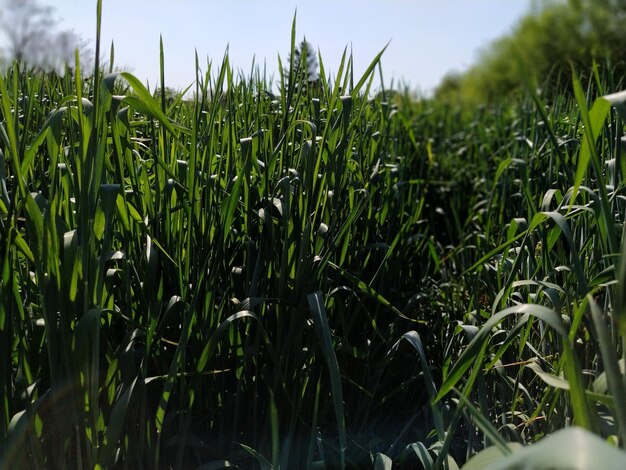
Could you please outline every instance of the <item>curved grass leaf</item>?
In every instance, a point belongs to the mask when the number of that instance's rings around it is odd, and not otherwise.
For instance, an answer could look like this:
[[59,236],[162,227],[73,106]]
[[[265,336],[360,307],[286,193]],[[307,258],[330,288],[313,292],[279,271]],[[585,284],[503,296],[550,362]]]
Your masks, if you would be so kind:
[[173,136],[178,136],[178,132],[164,113],[159,105],[139,79],[133,75],[127,72],[123,72],[119,75],[124,78],[131,86],[137,97],[127,97],[124,99],[129,105],[142,112],[157,119]]
[[224,335],[237,319],[252,318],[258,322],[258,318],[254,312],[243,310],[235,313],[230,316],[222,322],[219,325],[210,337],[210,338],[200,355],[195,369],[199,372],[204,371],[207,363],[212,356],[213,352]]
[[483,470],[492,464],[497,463],[503,460],[503,458],[522,449],[522,445],[518,443],[507,443],[506,445],[510,452],[505,453],[497,446],[491,446],[482,450],[470,458],[461,468],[461,470]]
[[392,470],[393,466],[393,462],[391,458],[379,452],[377,452],[374,459],[374,470]]
[[522,468],[532,468],[538,470],[586,470],[592,468],[601,468],[605,470],[621,470],[626,467],[626,453],[614,447],[594,434],[577,427],[571,427],[556,432],[538,442],[517,451],[484,467],[485,470],[514,470]]
[[567,333],[558,314],[549,308],[540,305],[526,304],[521,305],[508,308],[494,315],[484,324],[456,362],[443,383],[436,398],[436,402],[440,400],[455,387],[467,369],[474,364],[474,359],[477,354],[484,346],[487,341],[492,329],[506,318],[513,315],[528,314],[536,317],[550,326],[563,338],[568,338]]
[[392,346],[391,350],[394,351],[398,348],[400,342],[403,339],[409,342],[417,352],[420,360],[421,366],[424,376],[424,380],[433,411],[434,423],[439,439],[444,440],[445,434],[442,410],[440,404],[435,401],[437,396],[437,390],[423,346],[420,336],[416,331],[409,331],[403,335],[401,339]]

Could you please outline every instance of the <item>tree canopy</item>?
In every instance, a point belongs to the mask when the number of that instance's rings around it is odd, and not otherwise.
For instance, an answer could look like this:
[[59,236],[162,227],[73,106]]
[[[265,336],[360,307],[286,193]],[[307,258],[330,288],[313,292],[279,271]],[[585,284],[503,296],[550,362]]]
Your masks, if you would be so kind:
[[481,53],[477,63],[464,73],[455,72],[445,77],[435,93],[436,98],[480,102],[487,102],[518,91],[528,77],[535,79],[538,85],[547,92],[557,87],[564,80],[570,80],[572,65],[578,74],[585,75],[589,73],[594,61],[618,82],[626,71],[626,29],[623,24],[626,17],[626,0],[541,0],[536,3],[528,14],[521,19],[511,33],[493,42]]
[[[319,66],[316,53],[311,43],[304,38],[298,46],[294,50],[293,57],[289,54],[289,62],[294,72],[294,86],[296,89],[301,86],[308,87],[316,87],[319,82]],[[289,75],[289,71],[285,70],[285,74]]]

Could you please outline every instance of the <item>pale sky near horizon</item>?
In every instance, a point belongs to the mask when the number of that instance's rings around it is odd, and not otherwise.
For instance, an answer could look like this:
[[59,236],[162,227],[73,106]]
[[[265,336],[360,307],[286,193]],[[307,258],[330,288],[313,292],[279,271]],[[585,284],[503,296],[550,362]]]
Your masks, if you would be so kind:
[[[289,50],[291,26],[294,13],[297,9],[297,42],[304,37],[321,53],[327,74],[335,75],[345,46],[352,50],[356,76],[360,76],[375,56],[389,42],[382,59],[384,79],[387,87],[393,77],[396,85],[402,83],[419,92],[430,92],[448,71],[463,71],[477,59],[478,53],[494,39],[508,33],[523,14],[529,11],[533,0],[389,0],[385,1],[361,0],[319,0],[312,2],[289,0],[260,1],[248,0],[183,0],[175,1],[153,0],[103,0],[102,33],[102,53],[107,58],[112,40],[115,46],[115,65],[130,71],[153,87],[159,82],[159,34],[163,35],[166,85],[181,90],[195,79],[194,58],[197,50],[201,68],[206,70],[207,56],[216,65],[220,63],[227,46],[232,66],[248,75],[254,56],[257,64],[266,64],[267,73],[277,79],[278,53],[286,64]],[[53,5],[60,20],[59,29],[72,29],[94,44],[96,25],[96,0],[40,0],[41,4]]]

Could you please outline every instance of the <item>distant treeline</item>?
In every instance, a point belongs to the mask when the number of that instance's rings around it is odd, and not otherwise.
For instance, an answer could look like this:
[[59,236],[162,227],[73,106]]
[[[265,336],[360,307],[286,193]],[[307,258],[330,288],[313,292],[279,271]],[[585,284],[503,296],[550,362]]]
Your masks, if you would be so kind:
[[626,71],[626,29],[623,24],[626,17],[626,0],[538,0],[514,28],[511,33],[493,42],[481,54],[478,60],[470,69],[462,73],[457,72],[447,75],[434,93],[437,99],[471,102],[491,102],[503,96],[515,93],[529,84],[539,87],[545,95],[549,95],[555,90],[561,91],[560,85],[566,81],[570,83],[572,66],[579,75],[592,77],[594,64],[608,74],[613,83],[607,83],[610,87],[619,88]]

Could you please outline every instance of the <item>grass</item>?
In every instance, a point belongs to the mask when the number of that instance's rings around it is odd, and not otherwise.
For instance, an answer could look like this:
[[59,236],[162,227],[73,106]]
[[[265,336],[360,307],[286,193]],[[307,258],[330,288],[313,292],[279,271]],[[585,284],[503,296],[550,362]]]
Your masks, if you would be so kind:
[[[0,77],[0,226],[2,275],[0,285],[0,467],[119,468],[452,468],[486,459],[498,468],[514,468],[528,449],[548,463],[558,446],[526,445],[574,424],[623,448],[626,436],[624,353],[626,303],[624,297],[625,255],[622,139],[625,97],[596,80],[584,85],[574,79],[575,100],[566,93],[546,104],[530,87],[526,98],[475,111],[410,98],[408,94],[384,91],[371,98],[379,54],[361,78],[355,76],[347,54],[331,81],[319,56],[320,83],[304,84],[299,71],[281,67],[278,90],[254,66],[249,76],[235,75],[226,54],[221,63],[198,67],[193,101],[153,94],[131,73],[99,73],[85,78],[79,68],[62,76],[27,71],[16,63]],[[576,430],[577,452],[607,444]],[[621,466],[625,454],[609,449],[607,460]]]

